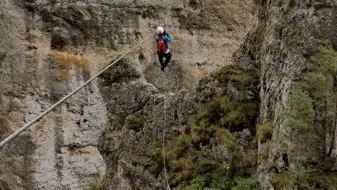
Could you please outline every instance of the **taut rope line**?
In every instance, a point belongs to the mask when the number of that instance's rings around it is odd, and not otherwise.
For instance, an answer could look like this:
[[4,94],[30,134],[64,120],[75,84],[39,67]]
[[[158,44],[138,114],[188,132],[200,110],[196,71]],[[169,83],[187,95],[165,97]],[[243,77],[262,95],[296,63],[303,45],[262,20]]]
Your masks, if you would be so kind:
[[142,40],[140,42],[117,59],[111,63],[102,70],[87,81],[79,87],[74,90],[66,96],[64,97],[38,116],[25,125],[15,132],[0,142],[0,148],[1,148],[7,143],[12,140],[17,136],[30,127],[35,123],[41,119],[42,117],[46,115],[56,107],[65,101],[92,81],[108,69],[124,57],[132,51],[139,46],[146,40],[155,34],[156,33],[152,33],[152,34],[148,36]]

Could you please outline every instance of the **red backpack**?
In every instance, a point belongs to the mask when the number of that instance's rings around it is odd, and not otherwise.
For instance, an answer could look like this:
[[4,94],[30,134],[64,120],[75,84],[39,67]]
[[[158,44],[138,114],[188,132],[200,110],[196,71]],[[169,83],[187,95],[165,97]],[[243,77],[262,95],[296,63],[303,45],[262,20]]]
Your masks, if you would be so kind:
[[161,53],[165,53],[167,49],[166,50],[166,46],[165,43],[163,39],[159,39],[157,43],[157,51]]

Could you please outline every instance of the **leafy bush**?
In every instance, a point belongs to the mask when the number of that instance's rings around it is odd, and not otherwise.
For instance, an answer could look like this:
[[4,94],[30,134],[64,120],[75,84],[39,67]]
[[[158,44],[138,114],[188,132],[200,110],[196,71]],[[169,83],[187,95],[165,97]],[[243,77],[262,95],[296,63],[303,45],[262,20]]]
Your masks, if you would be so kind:
[[296,187],[299,189],[318,189],[316,188],[325,189],[329,189],[333,188],[337,186],[337,174],[335,173],[324,173],[321,171],[313,169],[297,168],[280,173],[276,174],[272,177],[271,183],[273,184],[276,189],[281,189],[287,187]]
[[235,179],[236,185],[237,186],[233,187],[233,190],[258,190],[257,186],[256,181],[252,179],[247,179],[237,178]]
[[337,69],[337,52],[333,50],[332,46],[326,45],[322,45],[318,47],[318,52],[311,58],[313,63],[304,74],[303,80],[301,80],[294,85],[289,93],[288,106],[283,113],[283,118],[287,125],[299,129],[307,129],[313,122],[314,118],[322,114],[322,112],[330,112],[329,109],[336,109],[328,106],[331,106],[327,103],[332,100],[336,95],[334,88],[336,83]]
[[284,121],[290,126],[297,129],[307,129],[309,125],[313,122],[314,113],[312,99],[310,98],[308,93],[300,88],[292,88],[289,95],[288,106],[285,110],[283,114],[284,114]]
[[[185,130],[180,132],[174,136],[170,136],[166,143],[166,160],[169,177],[169,182],[172,188],[176,190],[213,190],[252,189],[256,188],[255,182],[251,179],[256,171],[257,161],[257,141],[250,137],[241,138],[241,133],[248,130],[253,137],[256,133],[255,126],[256,120],[259,112],[258,87],[259,79],[254,71],[246,71],[235,66],[230,66],[213,75],[219,81],[223,83],[229,82],[234,84],[233,91],[230,95],[219,97],[215,97],[208,102],[196,106],[196,114],[188,116]],[[161,150],[161,142],[152,142],[148,147],[146,154],[136,158],[134,164],[144,166],[152,175],[159,176],[163,169],[163,156]],[[244,141],[244,145],[240,144]]]
[[[336,89],[337,83],[337,52],[329,45],[323,45],[318,47],[318,52],[312,58],[312,64],[304,71],[302,80],[297,81],[290,90],[287,107],[282,113],[282,120],[286,126],[292,128],[292,140],[296,143],[295,150],[287,152],[293,163],[297,162],[296,167],[290,170],[275,174],[271,181],[276,189],[288,188],[309,189],[329,189],[337,186],[337,178],[335,173],[326,173],[320,165],[312,162],[312,154],[317,154],[316,150],[320,150],[325,146],[325,142],[326,128],[330,126],[329,122],[334,121],[337,109],[336,104],[330,102],[336,102],[337,93]],[[323,129],[316,126],[323,126]]]
[[231,82],[237,84],[238,87],[247,87],[254,86],[254,87],[258,86],[259,82],[259,78],[256,71],[254,70],[245,70],[242,68],[238,66],[232,65],[224,67],[218,72],[212,75],[222,83],[225,84],[229,82]]
[[[168,140],[166,149],[167,167],[169,174],[169,181],[171,186],[177,190],[187,190],[191,189],[196,190],[216,190],[231,189],[235,187],[242,188],[255,187],[254,183],[249,183],[253,180],[244,180],[255,173],[257,161],[257,148],[255,144],[252,144],[243,151],[238,144],[240,133],[240,129],[245,128],[253,130],[252,125],[256,122],[245,118],[250,114],[257,114],[258,110],[248,111],[241,113],[241,121],[236,117],[225,117],[232,111],[240,108],[240,104],[230,102],[227,96],[215,99],[207,104],[198,106],[197,113],[189,117],[186,131]],[[147,154],[136,159],[138,163],[143,166],[154,175],[158,176],[162,170],[162,156],[160,142],[149,145]],[[222,122],[226,118],[228,122]],[[235,118],[239,120],[234,122]],[[236,128],[237,125],[242,127]],[[230,127],[228,123],[231,123]]]
[[[258,110],[253,103],[237,102],[230,101],[229,97],[225,96],[216,99],[204,105],[200,105],[196,114],[189,117],[187,131],[178,137],[173,139],[167,143],[169,145],[167,154],[169,170],[173,173],[169,180],[172,186],[179,190],[199,189],[203,190],[208,189],[220,190],[225,189],[231,189],[238,184],[235,182],[236,176],[241,176],[243,179],[248,177],[255,172],[256,163],[257,159],[256,150],[250,151],[249,150],[243,151],[238,148],[238,140],[239,132],[245,128],[253,130],[253,128]],[[215,149],[226,151],[219,155],[211,152]],[[252,146],[250,149],[257,148]],[[244,187],[244,184],[238,187]]]

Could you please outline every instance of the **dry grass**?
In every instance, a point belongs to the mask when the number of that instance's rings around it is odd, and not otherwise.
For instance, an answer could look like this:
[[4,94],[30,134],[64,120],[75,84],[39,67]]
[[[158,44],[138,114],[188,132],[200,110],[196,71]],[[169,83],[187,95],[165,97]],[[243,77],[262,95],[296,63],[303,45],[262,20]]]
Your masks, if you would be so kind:
[[69,64],[76,64],[80,65],[83,70],[84,71],[88,71],[89,67],[89,60],[81,55],[74,54],[66,52],[64,52],[54,51],[53,54],[56,58],[56,63],[58,64],[59,70],[59,75],[61,79],[66,80],[67,78],[68,72],[68,68]]
[[84,149],[86,148],[73,148],[75,149],[71,149],[71,153],[73,154],[80,155],[86,154],[90,154],[90,151],[86,150]]

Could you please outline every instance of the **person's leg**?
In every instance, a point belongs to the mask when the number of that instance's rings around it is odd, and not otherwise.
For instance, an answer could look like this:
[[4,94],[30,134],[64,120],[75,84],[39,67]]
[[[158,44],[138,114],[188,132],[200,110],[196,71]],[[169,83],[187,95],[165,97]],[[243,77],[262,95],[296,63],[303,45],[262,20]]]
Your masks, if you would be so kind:
[[158,52],[157,51],[159,61],[161,65],[162,67],[163,65],[163,54]]
[[163,64],[164,61],[163,60],[164,54],[157,52],[161,67],[161,70],[164,71],[164,62]]
[[164,65],[164,67],[166,67],[171,59],[172,55],[171,56],[171,52],[167,53],[169,54],[165,54],[165,58],[166,58]]

